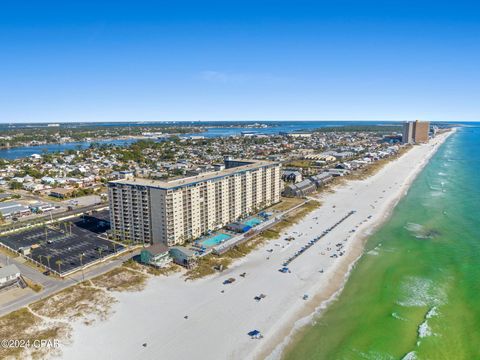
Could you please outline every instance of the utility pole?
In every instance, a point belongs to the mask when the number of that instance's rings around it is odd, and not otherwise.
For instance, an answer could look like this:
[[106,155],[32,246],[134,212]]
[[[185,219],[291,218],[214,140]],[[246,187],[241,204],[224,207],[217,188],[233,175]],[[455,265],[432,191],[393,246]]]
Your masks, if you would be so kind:
[[82,270],[82,281],[86,280],[85,279],[84,276],[84,270],[83,261],[84,253],[82,253],[78,256],[80,257],[80,261]]

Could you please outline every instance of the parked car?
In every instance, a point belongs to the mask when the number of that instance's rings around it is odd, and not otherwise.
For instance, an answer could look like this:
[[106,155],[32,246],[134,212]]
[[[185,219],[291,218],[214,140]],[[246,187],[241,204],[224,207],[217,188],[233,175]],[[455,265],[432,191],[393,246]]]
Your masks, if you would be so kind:
[[233,283],[235,280],[235,278],[230,278],[226,280],[222,283],[225,285]]

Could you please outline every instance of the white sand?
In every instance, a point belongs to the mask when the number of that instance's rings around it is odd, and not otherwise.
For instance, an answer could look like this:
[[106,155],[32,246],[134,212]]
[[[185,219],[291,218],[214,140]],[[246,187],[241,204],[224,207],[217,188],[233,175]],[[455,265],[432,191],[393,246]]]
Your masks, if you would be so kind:
[[[240,260],[222,274],[191,282],[185,282],[179,274],[168,277],[157,277],[150,280],[146,289],[142,292],[117,294],[119,303],[114,306],[115,314],[107,321],[88,326],[74,323],[73,344],[63,348],[63,357],[69,359],[244,359],[277,357],[293,329],[299,325],[298,319],[306,319],[326,300],[342,287],[349,269],[362,252],[365,237],[381,222],[386,218],[421,169],[447,136],[441,135],[428,144],[416,146],[399,159],[388,164],[375,175],[366,180],[353,181],[322,197],[323,206],[311,213],[300,223],[286,231],[298,239],[289,244],[282,239],[274,240]],[[283,274],[278,271],[284,261],[298,249],[352,210],[357,210],[354,214],[290,264],[291,274]],[[345,240],[345,255],[335,259],[328,256],[335,251],[335,244]],[[265,337],[260,340],[253,340],[246,334],[253,329],[259,329]],[[232,285],[222,285],[223,280],[232,276],[237,279]],[[266,298],[257,303],[253,298],[261,293],[266,294]],[[243,272],[247,273],[246,279],[237,276]],[[307,301],[302,299],[304,294],[310,294]],[[273,248],[272,254],[266,251]]]

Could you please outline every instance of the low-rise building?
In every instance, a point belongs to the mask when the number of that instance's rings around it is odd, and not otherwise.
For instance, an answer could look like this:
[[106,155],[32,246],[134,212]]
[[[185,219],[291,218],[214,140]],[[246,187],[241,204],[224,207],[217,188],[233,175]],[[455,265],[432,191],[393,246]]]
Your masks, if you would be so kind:
[[24,190],[35,192],[33,191],[39,191],[44,189],[44,185],[37,183],[33,182],[29,182],[27,183],[23,183],[23,186],[22,186]]
[[11,264],[1,268],[0,269],[0,288],[6,287],[7,286],[12,285],[17,282],[21,279],[21,273],[17,266],[15,264]]
[[287,197],[304,197],[312,193],[316,190],[316,186],[314,182],[308,179],[307,179],[295,184],[290,184],[286,186],[283,192],[283,195]]
[[309,179],[314,182],[317,188],[318,188],[324,185],[333,179],[333,178],[332,174],[326,173],[320,173],[320,174],[310,177]]
[[172,262],[172,259],[169,254],[169,250],[167,246],[161,243],[157,243],[152,245],[147,248],[142,249],[140,256],[140,261],[145,264],[160,268],[165,266]]
[[31,212],[28,206],[22,204],[15,201],[6,201],[0,203],[0,213],[3,217],[5,219],[13,218],[14,217],[27,215],[31,213]]
[[333,176],[335,177],[340,176],[344,176],[350,173],[350,171],[346,169],[341,169],[337,168],[333,169],[333,168],[331,169],[325,170]]
[[301,182],[303,179],[302,173],[300,171],[296,170],[283,170],[282,175],[282,180],[286,182],[290,182],[297,183]]
[[55,207],[53,204],[49,203],[38,203],[31,205],[30,208],[34,213],[41,213],[51,211],[55,209]]
[[74,190],[73,189],[59,188],[53,188],[55,189],[51,189],[49,194],[51,196],[63,199],[71,196],[72,195]]
[[188,268],[192,268],[196,265],[197,261],[197,257],[194,251],[182,246],[174,246],[169,249],[169,254],[172,258],[175,263],[185,267]]

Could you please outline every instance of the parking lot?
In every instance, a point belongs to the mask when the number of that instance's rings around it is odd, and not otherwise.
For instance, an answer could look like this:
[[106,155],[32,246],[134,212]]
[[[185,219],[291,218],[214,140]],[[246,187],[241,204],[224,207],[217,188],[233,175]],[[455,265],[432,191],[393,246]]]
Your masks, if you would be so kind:
[[112,242],[98,237],[110,229],[108,211],[102,211],[70,219],[69,220],[45,227],[39,227],[18,233],[0,237],[0,242],[15,250],[19,251],[23,248],[30,249],[31,253],[25,255],[60,273],[64,274],[119,251],[123,250],[124,246]]

